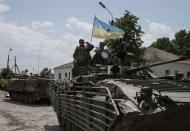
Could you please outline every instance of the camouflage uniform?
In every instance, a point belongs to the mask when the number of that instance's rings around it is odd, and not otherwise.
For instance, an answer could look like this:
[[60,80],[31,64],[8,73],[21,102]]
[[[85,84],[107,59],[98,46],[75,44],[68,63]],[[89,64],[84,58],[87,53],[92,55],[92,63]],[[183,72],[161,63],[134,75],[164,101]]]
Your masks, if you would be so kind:
[[[108,51],[103,49],[98,49],[94,52],[96,52],[94,56],[93,57],[91,64],[92,62],[92,66],[93,65],[97,64],[106,65],[110,63],[110,55]],[[102,53],[107,53],[108,54],[108,58],[103,58]]]
[[75,76],[79,75],[79,70],[80,68],[84,68],[84,69],[89,67],[89,62],[90,64],[91,58],[90,51],[84,48],[78,47],[75,49],[75,51],[73,55],[74,60],[73,75]]
[[101,55],[101,50],[97,50],[94,52],[96,52],[94,56],[93,55],[92,64],[100,64],[103,60],[102,56]]

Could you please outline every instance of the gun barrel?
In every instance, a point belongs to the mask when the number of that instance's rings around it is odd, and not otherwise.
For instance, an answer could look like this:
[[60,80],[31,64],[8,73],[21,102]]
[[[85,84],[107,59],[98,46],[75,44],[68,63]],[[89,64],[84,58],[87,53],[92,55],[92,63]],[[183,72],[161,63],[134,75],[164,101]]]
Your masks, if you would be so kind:
[[185,57],[180,57],[180,58],[168,61],[154,64],[149,65],[135,68],[133,69],[129,69],[128,71],[130,72],[142,70],[152,67],[161,65],[171,63],[178,61],[186,60],[189,58]]

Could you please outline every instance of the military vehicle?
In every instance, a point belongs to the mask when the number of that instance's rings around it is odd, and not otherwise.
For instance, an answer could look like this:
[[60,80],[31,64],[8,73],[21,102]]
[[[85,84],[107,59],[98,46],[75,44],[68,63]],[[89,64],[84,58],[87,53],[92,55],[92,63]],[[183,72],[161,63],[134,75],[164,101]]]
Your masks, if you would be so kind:
[[179,59],[151,65],[134,68],[129,68],[124,66],[110,65],[100,65],[89,68],[80,68],[79,70],[80,74],[77,79],[70,82],[64,82],[55,80],[51,81],[50,88],[50,99],[57,116],[61,128],[65,131],[141,131],[139,130],[146,131],[182,131],[190,130],[190,84],[162,79],[155,79],[152,74],[146,68],[185,59],[181,58]]
[[18,76],[20,77],[10,79],[8,82],[8,88],[10,99],[16,101],[31,104],[41,100],[49,100],[49,82],[52,80],[48,78],[41,78],[37,76],[33,77],[28,77]]

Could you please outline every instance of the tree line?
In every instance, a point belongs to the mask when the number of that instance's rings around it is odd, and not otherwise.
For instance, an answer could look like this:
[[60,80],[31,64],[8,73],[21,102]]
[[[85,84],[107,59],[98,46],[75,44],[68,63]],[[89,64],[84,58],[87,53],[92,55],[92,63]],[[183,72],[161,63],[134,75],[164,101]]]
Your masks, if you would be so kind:
[[190,56],[190,31],[188,31],[184,29],[181,30],[175,33],[174,38],[175,39],[171,39],[171,40],[167,37],[158,38],[157,40],[152,43],[151,47],[154,47],[171,53],[182,56]]

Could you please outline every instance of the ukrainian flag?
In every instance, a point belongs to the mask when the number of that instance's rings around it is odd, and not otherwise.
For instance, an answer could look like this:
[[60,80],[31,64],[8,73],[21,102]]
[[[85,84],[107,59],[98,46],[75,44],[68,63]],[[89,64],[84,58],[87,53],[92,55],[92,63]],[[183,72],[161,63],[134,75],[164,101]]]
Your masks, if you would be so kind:
[[124,31],[116,27],[109,24],[105,23],[101,21],[95,17],[94,19],[94,23],[92,32],[92,36],[97,38],[112,39],[116,39],[123,38],[124,34]]

